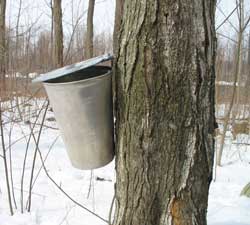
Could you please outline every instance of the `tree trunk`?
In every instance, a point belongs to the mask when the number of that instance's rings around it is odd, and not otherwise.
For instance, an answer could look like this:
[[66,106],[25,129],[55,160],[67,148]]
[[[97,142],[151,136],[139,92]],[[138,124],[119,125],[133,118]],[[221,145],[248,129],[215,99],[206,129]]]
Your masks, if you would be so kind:
[[54,17],[53,13],[54,15],[53,8],[53,0],[50,0],[49,7],[50,5],[51,15],[51,23],[50,38],[50,65],[48,66],[53,67],[53,59],[54,43]]
[[[234,123],[236,116],[236,111],[239,107],[239,103],[240,85],[239,87],[240,82],[240,78],[242,67],[242,62],[243,34],[244,30],[243,7],[243,0],[238,1],[239,13],[239,28],[237,44],[236,55],[236,62],[234,74],[234,80],[232,93],[232,97],[230,101],[228,111],[225,116],[221,138],[219,147],[217,151],[216,164],[219,166],[221,166],[223,152],[226,134],[230,120],[232,120],[232,123]],[[235,103],[236,100],[236,105]],[[233,106],[235,105],[236,107]]]
[[209,186],[212,178],[212,171],[214,151],[214,137],[215,118],[214,114],[215,68],[215,41],[214,16],[216,0],[185,0],[181,1],[159,0],[138,1],[124,0],[123,19],[121,26],[115,67],[116,73],[116,99],[115,103],[116,113],[116,169],[117,173],[116,194],[116,209],[114,225],[206,225],[206,218]]
[[95,0],[89,0],[88,10],[87,21],[87,31],[86,35],[85,52],[85,59],[88,59],[93,57],[93,20],[94,12]]
[[118,36],[120,32],[118,31],[120,31],[122,19],[123,9],[124,0],[116,0],[115,17],[114,25],[113,40],[113,51],[115,56],[116,56],[116,52],[114,51],[118,50],[118,49],[119,41],[118,43],[119,38]]
[[[247,53],[248,51],[247,58],[247,66],[248,74],[246,82],[246,87],[250,87],[250,32],[249,30],[248,39],[248,48]],[[247,94],[249,95],[249,90],[248,88]]]
[[61,0],[54,0],[53,12],[54,26],[54,59],[55,67],[59,67],[63,66],[63,36],[62,17],[62,13],[61,4]]
[[6,80],[5,76],[6,70],[6,65],[5,61],[6,53],[6,48],[5,29],[5,22],[6,4],[6,0],[0,0],[0,91],[1,89],[0,98],[3,97],[4,97],[6,89]]

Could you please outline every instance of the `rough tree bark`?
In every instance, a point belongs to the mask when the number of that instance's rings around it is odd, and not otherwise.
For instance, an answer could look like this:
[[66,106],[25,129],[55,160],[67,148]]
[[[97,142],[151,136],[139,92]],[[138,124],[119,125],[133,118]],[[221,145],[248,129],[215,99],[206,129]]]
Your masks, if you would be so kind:
[[88,8],[87,21],[87,31],[86,35],[85,50],[85,59],[92,58],[93,56],[93,20],[94,12],[95,0],[89,0]]
[[54,61],[55,67],[59,67],[63,66],[63,36],[62,17],[62,13],[61,4],[61,0],[54,0],[53,11],[53,20],[54,26],[53,24],[54,30]]
[[0,0],[0,88],[2,93],[0,93],[1,94],[0,97],[3,97],[4,91],[6,88],[6,83],[5,74],[6,70],[5,65],[6,67],[5,61],[6,51],[6,47],[5,30],[5,22],[6,4],[6,0]]
[[121,24],[115,69],[116,73],[116,99],[115,103],[116,119],[116,169],[117,173],[116,194],[116,209],[114,225],[206,225],[206,218],[209,186],[212,178],[212,170],[214,151],[214,129],[215,125],[214,106],[215,74],[215,31],[214,26],[215,0],[184,0],[180,1],[162,0],[144,0],[140,1],[124,0],[123,11],[123,20]]
[[123,6],[124,0],[116,0],[115,17],[114,25],[113,40],[113,48],[114,52],[113,50],[115,56],[116,56],[116,52],[114,51],[118,50],[118,45],[119,45],[118,41],[119,39],[118,35],[119,35],[121,26],[123,10]]

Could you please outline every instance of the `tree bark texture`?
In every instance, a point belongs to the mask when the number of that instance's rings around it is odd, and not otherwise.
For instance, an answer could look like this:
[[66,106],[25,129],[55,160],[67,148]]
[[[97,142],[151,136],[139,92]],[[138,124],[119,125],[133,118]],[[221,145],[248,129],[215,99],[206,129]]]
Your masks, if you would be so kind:
[[2,92],[0,96],[1,97],[6,87],[5,80],[6,65],[5,61],[6,57],[6,46],[5,29],[5,22],[6,4],[6,0],[0,0],[0,87],[1,91],[0,92]]
[[89,0],[88,8],[87,21],[87,31],[86,35],[85,52],[85,59],[88,59],[93,57],[93,35],[94,37],[93,30],[93,20],[94,14],[95,0]]
[[63,36],[62,17],[62,13],[61,4],[61,0],[54,0],[53,11],[54,35],[54,61],[55,67],[62,67],[63,65]]
[[123,18],[121,23],[115,70],[115,76],[116,84],[115,88],[116,134],[116,169],[117,173],[116,194],[116,209],[114,225],[206,225],[207,206],[209,186],[212,178],[212,171],[214,151],[214,138],[215,116],[214,112],[215,72],[215,53],[216,43],[214,23],[214,17],[216,1],[212,0],[184,0],[180,1],[164,0],[143,0],[139,1],[125,0],[123,7]]
[[115,56],[116,56],[116,52],[118,49],[119,41],[118,43],[119,38],[118,36],[120,33],[121,24],[122,20],[123,12],[123,8],[124,0],[116,0],[115,17],[114,25],[113,40],[113,51]]

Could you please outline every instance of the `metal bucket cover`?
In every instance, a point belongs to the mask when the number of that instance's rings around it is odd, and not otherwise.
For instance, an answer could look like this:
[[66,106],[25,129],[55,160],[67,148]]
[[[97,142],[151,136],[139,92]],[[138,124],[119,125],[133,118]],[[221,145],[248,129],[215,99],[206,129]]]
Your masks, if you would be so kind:
[[40,82],[45,82],[49,80],[57,78],[71,74],[78,71],[83,70],[87,68],[103,62],[111,60],[114,57],[110,54],[106,54],[104,55],[89,59],[88,60],[73,64],[57,69],[56,69],[44,74],[40,74],[40,76],[32,80],[33,83]]

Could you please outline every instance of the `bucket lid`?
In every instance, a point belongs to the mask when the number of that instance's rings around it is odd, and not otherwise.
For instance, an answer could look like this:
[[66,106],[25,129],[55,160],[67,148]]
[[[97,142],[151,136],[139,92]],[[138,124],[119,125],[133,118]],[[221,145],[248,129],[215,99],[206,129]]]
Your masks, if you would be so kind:
[[40,76],[32,80],[33,83],[40,82],[45,82],[49,80],[64,76],[87,68],[95,65],[112,59],[114,57],[110,54],[106,54],[104,55],[103,55],[93,58],[77,63],[73,64],[57,69],[56,69],[44,74],[40,74]]

